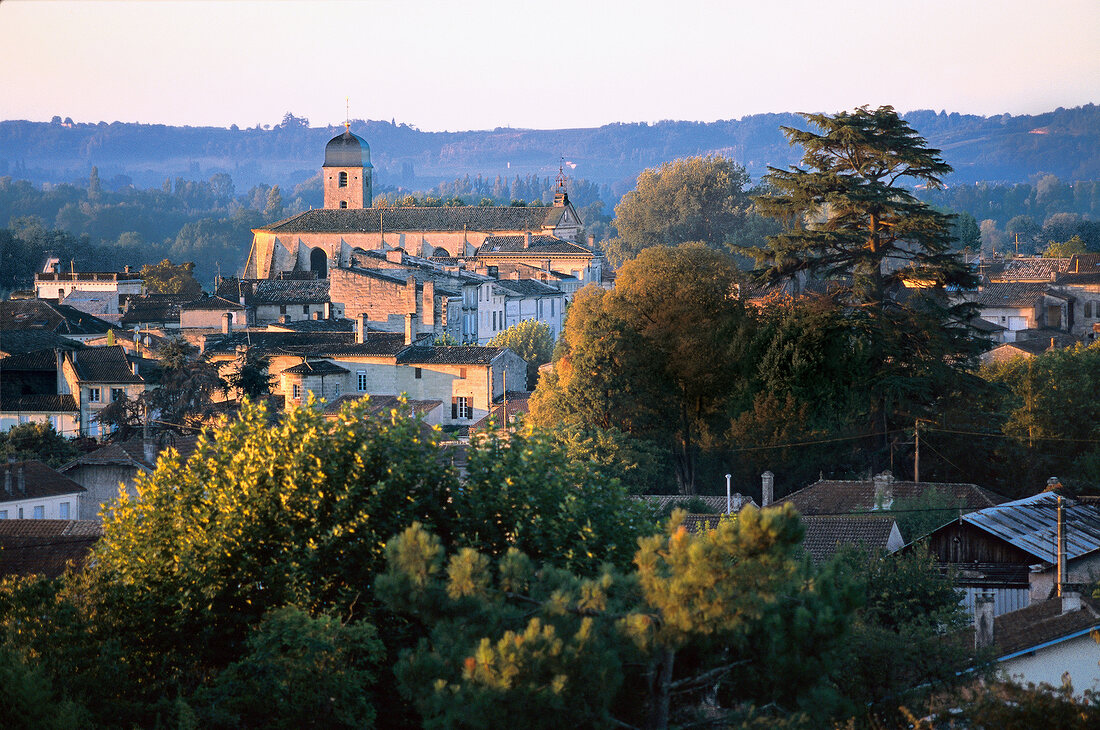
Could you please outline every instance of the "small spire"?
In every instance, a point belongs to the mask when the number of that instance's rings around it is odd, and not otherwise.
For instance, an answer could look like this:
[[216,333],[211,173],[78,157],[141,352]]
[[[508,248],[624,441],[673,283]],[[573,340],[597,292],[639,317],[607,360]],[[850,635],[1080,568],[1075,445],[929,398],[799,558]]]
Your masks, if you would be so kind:
[[350,133],[350,97],[346,97],[346,117],[345,124],[346,132]]
[[564,156],[562,155],[560,160],[559,169],[559,174],[556,179],[557,184],[559,191],[565,192],[566,182],[566,178],[564,174]]

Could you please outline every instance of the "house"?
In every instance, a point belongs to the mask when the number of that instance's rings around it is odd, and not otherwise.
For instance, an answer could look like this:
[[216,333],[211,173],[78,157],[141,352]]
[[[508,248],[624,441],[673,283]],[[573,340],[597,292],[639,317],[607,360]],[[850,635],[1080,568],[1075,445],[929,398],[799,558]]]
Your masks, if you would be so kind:
[[1031,358],[1049,351],[1069,347],[1077,343],[1077,339],[1071,335],[1060,333],[1052,334],[1052,337],[1039,339],[1021,339],[997,345],[981,355],[982,363],[1001,362],[1014,359],[1018,357]]
[[506,391],[505,395],[495,398],[490,412],[470,426],[470,432],[485,432],[493,428],[506,428],[515,422],[517,418],[529,413],[529,400],[532,393],[524,391]]
[[23,519],[58,519],[67,520],[83,517],[81,510],[85,489],[72,480],[37,460],[11,461],[0,463],[0,479],[3,485],[0,491],[0,520]]
[[125,297],[141,295],[145,289],[142,276],[126,267],[123,272],[62,272],[58,261],[53,259],[47,266],[49,270],[35,274],[35,294],[38,299],[54,299],[93,314],[104,314],[117,317],[121,313],[120,300]]
[[977,291],[962,293],[960,299],[979,305],[981,318],[1006,327],[1004,342],[1010,342],[1020,339],[1019,332],[1025,330],[1039,330],[1070,331],[1073,323],[1071,318],[1074,310],[1074,296],[1056,289],[1049,282],[1009,281],[996,281],[982,284]]
[[9,519],[0,521],[0,577],[11,575],[24,576],[39,575],[49,578],[57,578],[70,567],[79,568],[83,566],[96,542],[103,536],[100,522],[89,520],[54,519]]
[[118,496],[121,487],[132,497],[137,497],[135,486],[137,474],[149,474],[153,472],[161,454],[168,448],[174,448],[185,461],[194,451],[197,443],[197,436],[182,436],[166,431],[157,435],[156,439],[134,439],[110,444],[81,456],[58,469],[59,473],[84,488],[83,509],[82,519],[97,519],[103,507],[111,504]]
[[[992,601],[988,595],[983,598],[975,632],[975,648],[992,651],[1000,673],[1008,679],[1021,683],[1047,684],[1059,688],[1067,674],[1078,696],[1084,691],[1100,689],[1100,666],[1097,661],[1097,644],[1094,636],[1100,625],[1100,602],[1076,592],[1066,591],[1060,596],[1036,602],[1027,607],[995,616],[991,615]],[[981,623],[993,630],[982,631]]]
[[278,322],[284,323],[303,320],[330,319],[343,316],[343,307],[339,305],[333,307],[329,294],[330,284],[329,279],[295,278],[262,279],[248,280],[227,278],[219,281],[214,295],[229,301],[236,301],[252,311],[252,324],[261,325]]
[[64,353],[60,363],[59,394],[71,394],[76,401],[80,435],[96,437],[104,435],[96,417],[101,410],[121,399],[133,400],[141,396],[146,389],[146,381],[139,372],[139,366],[132,364],[121,345],[90,348]]
[[342,408],[346,403],[360,400],[364,397],[368,398],[368,404],[367,415],[377,417],[394,411],[420,419],[423,426],[429,429],[433,426],[441,424],[443,414],[443,402],[439,400],[412,400],[399,396],[371,396],[345,395],[324,405],[324,412],[327,418],[336,418]]
[[69,306],[40,299],[22,299],[16,300],[0,301],[0,339],[6,339],[10,331],[40,330],[80,342],[92,338],[104,336],[116,325]]
[[194,300],[191,296],[176,294],[157,294],[125,297],[121,304],[120,326],[127,329],[145,329],[178,330],[180,326],[180,307]]
[[[1050,598],[1055,589],[1059,494],[1050,490],[1027,498],[1006,502],[964,514],[921,538],[919,544],[927,546],[940,566],[954,570],[957,583],[965,592],[965,605],[973,612],[976,596],[988,592],[993,596],[995,616]],[[1067,577],[1063,581],[1072,586],[1090,585],[1100,579],[1100,507],[1062,496]]]
[[[634,495],[633,499],[648,503],[657,515],[663,513],[679,504],[694,500],[698,500],[705,504],[712,512],[700,516],[715,519],[727,513],[736,514],[747,505],[754,504],[753,498],[733,492],[730,496],[728,504],[726,495],[684,495],[680,494],[664,495]],[[693,519],[692,524],[710,524],[705,520],[698,520]],[[699,515],[688,515],[693,517]]]
[[511,279],[499,279],[495,286],[504,293],[504,329],[510,328],[523,321],[534,320],[547,325],[550,330],[552,340],[556,343],[563,328],[566,297],[562,291],[535,279],[521,279],[517,278]]

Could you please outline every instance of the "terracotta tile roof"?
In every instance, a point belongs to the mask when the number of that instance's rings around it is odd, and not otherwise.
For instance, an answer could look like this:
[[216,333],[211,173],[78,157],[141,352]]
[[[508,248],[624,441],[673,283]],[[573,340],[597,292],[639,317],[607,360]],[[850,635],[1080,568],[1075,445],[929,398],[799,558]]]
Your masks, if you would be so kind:
[[280,331],[310,333],[318,332],[333,333],[354,333],[357,323],[349,319],[339,318],[341,319],[299,320],[284,323],[280,322],[267,324],[268,331],[276,332]]
[[342,209],[314,209],[255,230],[282,233],[360,232],[365,233],[419,231],[510,231],[525,230],[540,231],[542,227],[555,225],[564,209],[549,206],[501,207],[460,206],[456,207],[421,207]]
[[[381,415],[395,409],[413,413],[419,416],[423,416],[442,405],[442,400],[420,400],[406,399],[403,407],[399,397],[395,395],[370,395],[368,403],[369,407],[368,413],[373,416]],[[346,394],[325,405],[324,410],[327,415],[336,415],[345,404],[358,401],[366,396]]]
[[84,487],[39,461],[33,460],[0,463],[0,502],[8,502],[73,494],[80,494],[86,491]]
[[0,393],[0,411],[8,413],[16,412],[37,413],[46,413],[75,412],[79,410],[74,397],[70,394],[32,394],[16,396],[5,396]]
[[985,284],[976,292],[968,293],[965,298],[983,307],[1027,307],[1034,306],[1044,295],[1061,296],[1049,291],[1050,283],[1014,282],[993,282]]
[[193,300],[186,296],[175,294],[146,294],[138,296],[131,296],[125,299],[121,306],[122,312],[120,321],[122,325],[160,322],[178,322],[181,306]]
[[215,295],[208,295],[180,306],[180,311],[209,311],[232,310],[237,311],[246,309],[236,301],[234,301]]
[[1082,634],[1100,626],[1100,604],[1094,599],[1082,595],[1080,609],[1063,613],[1061,597],[1035,603],[1023,609],[1002,614],[994,618],[993,643],[1001,659],[1032,649],[1040,645]]
[[257,348],[262,351],[296,354],[317,354],[332,348],[338,348],[349,343],[354,343],[355,335],[350,332],[293,332],[262,331],[258,332],[235,332],[207,342],[206,352],[213,354],[235,354],[238,346]]
[[0,355],[7,356],[35,351],[60,349],[67,350],[78,349],[83,346],[77,341],[68,339],[50,331],[38,329],[27,329],[9,330],[5,329],[0,332]]
[[83,382],[102,383],[143,383],[144,379],[139,375],[135,375],[122,347],[116,345],[108,347],[89,348],[71,353],[70,355],[79,380]]
[[496,282],[496,285],[505,290],[507,295],[522,297],[563,296],[561,290],[538,281],[534,279],[521,279],[517,280],[507,279],[502,279]]
[[[83,455],[60,468],[59,472],[68,472],[79,466],[126,466],[148,470],[154,469],[156,465],[145,460],[144,443],[141,438],[135,438],[127,441],[114,443]],[[181,435],[165,432],[158,435],[154,446],[157,460],[161,453],[170,447],[179,452],[181,459],[186,460],[196,449],[198,437],[193,435]]]
[[308,361],[285,369],[281,372],[285,374],[302,375],[316,375],[318,376],[347,374],[349,370],[326,360],[320,360],[318,361]]
[[231,301],[238,301],[243,292],[246,304],[253,305],[284,304],[322,304],[329,301],[330,281],[326,279],[298,280],[263,279],[239,281],[235,279],[225,279],[217,288],[216,295]]
[[[802,515],[829,514],[845,514],[870,511],[875,508],[875,485],[873,481],[855,481],[821,480],[776,501],[780,503],[791,502]],[[932,489],[946,494],[965,510],[977,510],[1005,502],[1006,498],[973,484],[961,483],[942,483],[902,481],[891,481],[891,494],[894,501],[912,499]]]
[[1054,275],[1066,271],[1070,263],[1070,258],[1054,258],[1028,257],[1012,259],[1005,262],[1004,268],[990,276],[990,280],[996,282],[1017,282],[1028,281],[1049,283],[1054,280]]
[[892,517],[868,515],[844,515],[840,516],[808,515],[801,518],[806,531],[803,543],[803,547],[814,563],[822,563],[831,558],[840,546],[851,546],[870,551],[886,549],[896,523]]
[[[396,356],[407,348],[403,333],[375,332],[370,332],[364,343],[356,343],[352,337],[350,343],[336,346],[331,346],[317,349],[316,353],[327,357],[356,356]],[[417,341],[430,340],[432,334],[425,334]]]
[[51,349],[47,349],[13,355],[0,359],[0,373],[5,370],[14,371],[56,371],[58,364],[57,353]]
[[0,301],[0,330],[17,330],[36,329],[45,330],[60,335],[79,336],[83,335],[104,334],[116,325],[67,305],[48,302],[40,299]]
[[0,575],[31,575],[40,574],[52,579],[62,574],[68,565],[82,566],[94,545],[102,535],[102,527],[98,522],[90,520],[50,520],[13,519],[0,521]]
[[487,255],[511,255],[536,257],[545,255],[550,256],[566,255],[571,256],[593,256],[592,251],[585,246],[553,236],[543,235],[531,235],[530,240],[530,246],[525,246],[526,239],[525,235],[498,235],[487,237],[476,253],[478,258]]
[[398,354],[397,360],[399,364],[415,365],[420,364],[489,365],[509,348],[498,347],[466,346],[441,347],[419,346],[412,346]]

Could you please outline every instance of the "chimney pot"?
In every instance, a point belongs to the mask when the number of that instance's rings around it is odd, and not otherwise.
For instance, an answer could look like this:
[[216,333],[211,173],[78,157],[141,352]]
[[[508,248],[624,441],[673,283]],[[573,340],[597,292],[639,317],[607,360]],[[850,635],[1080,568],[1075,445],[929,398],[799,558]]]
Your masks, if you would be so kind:
[[323,315],[325,320],[333,319],[332,304],[331,302],[324,302],[324,308]]
[[524,235],[524,239],[523,248],[526,249],[530,248],[531,244],[531,235],[530,231],[526,231]]
[[774,475],[770,470],[765,472],[761,475],[762,483],[762,493],[761,506],[764,507],[771,505],[774,500]]
[[873,509],[889,510],[892,506],[892,484],[894,480],[891,472],[885,471],[873,477],[874,491],[875,489]]
[[1081,594],[1074,591],[1064,591],[1061,597],[1063,614],[1081,610],[1082,607]]
[[405,345],[411,345],[417,339],[417,316],[413,313],[407,313],[405,316]]
[[291,322],[291,316],[292,315],[286,314],[280,316],[280,321],[285,324]]
[[156,465],[157,461],[157,452],[155,443],[152,439],[148,437],[143,440],[143,455],[146,462],[151,465]]
[[316,311],[312,313],[312,319],[315,321],[320,321],[321,319],[322,313],[318,311]]
[[222,330],[223,334],[231,334],[232,328],[233,314],[230,312],[225,312],[222,317]]

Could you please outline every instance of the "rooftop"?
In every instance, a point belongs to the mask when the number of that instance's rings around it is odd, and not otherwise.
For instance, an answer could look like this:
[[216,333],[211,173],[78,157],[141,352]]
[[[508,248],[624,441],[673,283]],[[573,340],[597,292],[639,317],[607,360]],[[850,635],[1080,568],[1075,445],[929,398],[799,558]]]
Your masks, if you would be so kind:
[[0,463],[0,479],[2,483],[0,490],[0,503],[84,493],[85,488],[57,471],[36,460]]
[[488,365],[508,349],[500,347],[466,346],[440,347],[418,345],[409,347],[398,355],[398,363],[407,365],[428,364],[482,365]]
[[[828,514],[847,514],[855,512],[868,512],[876,509],[876,488],[873,480],[859,481],[821,480],[788,495],[776,502],[791,502],[802,515]],[[943,483],[903,481],[893,480],[890,484],[891,498],[895,501],[912,499],[930,490],[935,490],[946,495],[960,506],[963,511],[977,510],[1004,502],[1005,498],[973,484],[963,483]]]
[[102,534],[102,527],[98,522],[90,520],[52,520],[10,519],[0,521],[0,575],[31,575],[40,574],[52,579],[61,575],[69,565],[81,566]]
[[556,256],[560,255],[577,256],[593,256],[592,250],[583,245],[548,235],[530,235],[530,245],[527,245],[527,237],[523,235],[496,235],[487,237],[476,253],[479,258],[486,255]]
[[[1057,493],[1043,492],[1033,496],[993,506],[961,516],[963,521],[1003,540],[1043,561],[1053,563],[1056,557],[1054,549],[1057,526]],[[1071,560],[1100,549],[1100,509],[1063,497],[1066,547],[1066,558]]]
[[63,336],[78,336],[102,334],[116,326],[102,319],[67,305],[49,302],[41,299],[23,299],[17,300],[0,301],[0,330],[44,330]]
[[134,374],[123,348],[118,345],[107,347],[89,348],[73,352],[70,355],[79,380],[84,382],[101,383],[145,383],[144,379],[139,375]]
[[243,296],[247,305],[313,304],[322,304],[329,301],[330,281],[326,279],[298,280],[266,279],[248,280],[226,279],[217,286],[216,295],[231,301],[238,301]]
[[325,360],[317,360],[313,361],[307,361],[295,366],[289,367],[282,371],[283,374],[289,374],[307,376],[339,375],[349,373],[347,369]]
[[532,230],[541,232],[542,226],[554,226],[562,209],[548,206],[509,207],[491,206],[461,206],[457,207],[404,207],[349,209],[314,209],[255,230],[278,233],[394,233],[412,231],[445,231],[460,232],[466,230],[479,232]]

